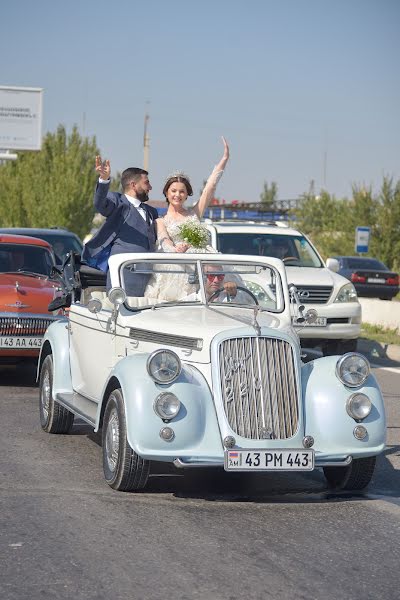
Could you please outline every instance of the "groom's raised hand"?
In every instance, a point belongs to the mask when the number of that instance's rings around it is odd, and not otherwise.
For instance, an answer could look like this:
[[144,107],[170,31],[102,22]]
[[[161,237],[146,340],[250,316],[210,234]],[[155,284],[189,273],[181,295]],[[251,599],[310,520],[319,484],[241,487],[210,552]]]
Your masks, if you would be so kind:
[[110,165],[110,161],[106,160],[102,161],[101,156],[97,154],[95,161],[95,169],[101,179],[106,180],[110,179],[111,171]]

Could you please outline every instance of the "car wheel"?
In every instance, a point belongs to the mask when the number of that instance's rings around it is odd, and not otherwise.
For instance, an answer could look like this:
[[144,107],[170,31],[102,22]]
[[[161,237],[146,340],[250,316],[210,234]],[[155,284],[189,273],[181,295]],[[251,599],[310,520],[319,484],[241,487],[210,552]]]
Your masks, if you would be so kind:
[[338,490],[357,491],[362,490],[367,487],[371,480],[373,475],[376,461],[376,456],[364,458],[354,459],[348,467],[323,467],[324,474],[330,486],[331,487]]
[[323,345],[322,350],[324,356],[341,355],[350,352],[356,352],[358,339],[352,339],[350,340],[336,340],[328,341]]
[[147,482],[150,468],[150,461],[143,459],[133,451],[127,440],[125,411],[122,393],[120,389],[115,389],[111,393],[108,399],[104,415],[102,433],[103,470],[106,481],[113,489],[123,491],[136,491],[144,488]]
[[65,434],[70,431],[74,420],[74,414],[62,406],[53,399],[53,362],[52,355],[48,355],[44,360],[40,371],[39,394],[39,409],[41,426],[43,430],[49,433],[60,434]]

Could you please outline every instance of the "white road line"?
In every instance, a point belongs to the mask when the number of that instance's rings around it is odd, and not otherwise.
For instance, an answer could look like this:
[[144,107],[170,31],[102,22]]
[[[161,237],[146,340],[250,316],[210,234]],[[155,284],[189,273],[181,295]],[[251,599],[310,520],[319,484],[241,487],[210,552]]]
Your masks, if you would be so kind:
[[370,363],[370,364],[372,368],[376,368],[381,370],[395,373],[400,374],[400,368],[398,367],[384,367],[380,365],[375,365],[377,364]]

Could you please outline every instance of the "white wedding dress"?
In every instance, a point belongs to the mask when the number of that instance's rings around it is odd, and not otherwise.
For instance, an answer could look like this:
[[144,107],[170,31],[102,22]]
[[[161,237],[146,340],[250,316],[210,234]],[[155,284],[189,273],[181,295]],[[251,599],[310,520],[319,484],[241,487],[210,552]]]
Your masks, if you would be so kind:
[[[190,283],[188,274],[184,275],[179,273],[155,273],[151,278],[145,290],[145,296],[160,301],[174,301],[182,299],[186,296],[194,293],[198,291],[199,285],[195,283]],[[178,220],[165,215],[163,219],[169,239],[162,239],[157,249],[158,252],[176,252],[174,245],[183,241],[180,232],[180,227],[183,223],[190,222],[201,224],[199,218],[192,210],[188,210],[188,214],[183,218]],[[215,253],[218,251],[208,244],[205,248],[200,248],[189,247],[185,254],[194,253]],[[162,265],[164,271],[170,267],[175,271],[179,270],[179,265]],[[186,268],[182,266],[182,271]]]

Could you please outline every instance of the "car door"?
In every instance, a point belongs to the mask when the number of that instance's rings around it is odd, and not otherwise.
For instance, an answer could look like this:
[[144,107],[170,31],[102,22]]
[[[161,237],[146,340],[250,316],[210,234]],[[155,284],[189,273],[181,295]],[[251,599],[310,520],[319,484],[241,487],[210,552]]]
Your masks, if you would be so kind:
[[72,384],[74,391],[98,402],[105,383],[111,370],[115,363],[115,344],[114,325],[112,317],[112,309],[104,308],[97,313],[90,312],[86,306],[72,305],[69,315],[70,349],[70,357]]

